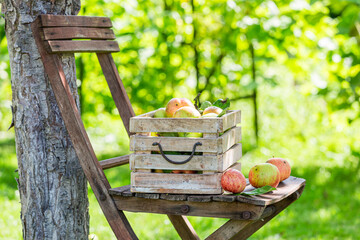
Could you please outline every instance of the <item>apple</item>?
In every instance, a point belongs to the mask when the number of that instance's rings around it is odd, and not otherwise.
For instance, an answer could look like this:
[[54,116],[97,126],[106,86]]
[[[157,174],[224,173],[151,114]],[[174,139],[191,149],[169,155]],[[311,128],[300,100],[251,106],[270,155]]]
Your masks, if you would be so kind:
[[201,115],[197,109],[187,106],[186,106],[178,109],[173,115],[174,118],[197,118],[201,117]]
[[275,165],[278,169],[280,173],[280,182],[286,179],[290,176],[291,172],[291,167],[289,163],[286,159],[278,158],[272,158],[266,161],[268,162],[265,163],[269,163]]
[[187,107],[191,107],[195,109],[195,107],[193,103],[189,100],[185,98],[173,98],[167,103],[165,111],[167,117],[173,117],[174,114],[179,108],[187,106]]
[[153,117],[156,118],[166,118],[166,112],[165,110],[167,109],[163,108],[158,108],[160,109],[157,109]]
[[208,113],[202,116],[203,118],[206,117],[216,117],[219,115],[215,113]]
[[163,170],[159,169],[155,169],[155,171],[153,172],[158,173],[163,173]]
[[188,174],[195,174],[196,172],[192,170],[183,170],[183,173]]
[[241,192],[245,189],[246,185],[246,180],[243,174],[239,171],[235,169],[230,169],[226,171],[225,171],[222,176],[221,179],[221,185],[224,190],[234,193],[239,193]]
[[252,186],[256,188],[259,188],[264,186],[269,185],[276,188],[278,185],[280,181],[280,173],[277,167],[276,166],[269,163],[261,163],[254,166],[250,169],[249,176],[249,181]]
[[183,171],[181,170],[172,170],[171,173],[178,174],[183,173]]
[[203,111],[203,115],[205,115],[209,113],[214,113],[218,115],[224,110],[220,108],[215,106],[211,106],[207,108]]

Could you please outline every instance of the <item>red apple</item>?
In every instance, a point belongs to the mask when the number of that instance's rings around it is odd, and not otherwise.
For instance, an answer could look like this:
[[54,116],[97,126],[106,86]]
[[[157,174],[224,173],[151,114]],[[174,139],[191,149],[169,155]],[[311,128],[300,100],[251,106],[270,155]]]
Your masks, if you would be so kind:
[[278,185],[280,181],[280,173],[277,167],[276,166],[269,163],[262,163],[256,165],[250,169],[249,176],[249,181],[252,186],[258,188],[268,185],[269,185],[276,188]]
[[170,117],[169,118],[173,117],[174,114],[179,108],[184,107],[186,106],[191,107],[195,109],[195,107],[193,103],[189,100],[185,98],[173,98],[167,103],[165,111],[166,117]]
[[183,173],[188,174],[195,174],[196,172],[192,170],[183,170]]
[[289,163],[286,159],[278,158],[272,158],[267,161],[267,163],[269,163],[275,165],[278,169],[280,173],[280,181],[282,181],[286,179],[290,176],[291,172],[291,167]]
[[223,174],[221,178],[221,185],[224,190],[234,193],[239,193],[243,191],[245,189],[246,185],[246,180],[243,174],[239,171],[235,169],[230,169],[223,173]]
[[181,170],[172,170],[172,172],[170,173],[179,174],[184,172]]

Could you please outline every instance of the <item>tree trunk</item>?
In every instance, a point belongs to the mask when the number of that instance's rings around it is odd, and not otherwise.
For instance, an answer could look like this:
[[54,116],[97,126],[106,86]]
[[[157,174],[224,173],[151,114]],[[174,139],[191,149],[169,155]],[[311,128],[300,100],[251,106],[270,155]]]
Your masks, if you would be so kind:
[[[80,0],[0,0],[6,23],[6,33],[10,58],[12,91],[13,95],[13,112],[19,173],[18,184],[21,202],[21,217],[23,228],[23,239],[87,239],[89,231],[89,221],[87,191],[87,182],[74,150],[60,114],[54,95],[50,86],[29,25],[40,14],[50,14],[73,15],[77,14],[80,8]],[[73,55],[69,54],[61,56],[63,68],[77,102],[78,98],[76,83],[75,63]]]

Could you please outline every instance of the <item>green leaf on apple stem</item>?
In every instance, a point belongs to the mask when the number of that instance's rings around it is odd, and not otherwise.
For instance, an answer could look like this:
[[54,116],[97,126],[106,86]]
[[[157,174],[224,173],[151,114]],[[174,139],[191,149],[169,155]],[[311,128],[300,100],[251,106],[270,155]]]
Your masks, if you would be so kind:
[[277,189],[271,186],[267,185],[268,186],[264,186],[260,188],[257,188],[253,190],[252,191],[239,193],[239,194],[244,195],[259,195],[272,191]]
[[230,101],[227,97],[225,100],[221,99],[216,100],[213,104],[213,106],[220,107],[218,108],[225,109],[230,107]]

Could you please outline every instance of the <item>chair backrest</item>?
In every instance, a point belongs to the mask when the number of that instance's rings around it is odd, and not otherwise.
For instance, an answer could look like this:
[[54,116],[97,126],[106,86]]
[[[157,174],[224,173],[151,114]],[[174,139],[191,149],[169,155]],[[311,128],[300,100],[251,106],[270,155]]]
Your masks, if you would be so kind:
[[[44,39],[48,42],[49,46],[48,51],[52,53],[68,53],[85,52],[108,53],[120,51],[117,41],[108,41],[116,39],[112,28],[112,24],[109,18],[103,17],[90,17],[70,16],[40,15],[44,37]],[[72,41],[72,39],[90,39],[88,40]]]
[[[79,160],[87,179],[112,229],[118,239],[137,239],[123,212],[118,210],[113,199],[108,192],[111,187],[103,171],[104,167],[99,163],[87,134],[78,109],[65,76],[59,54],[60,53],[94,52],[96,53],[113,98],[129,136],[130,135],[129,126],[130,117],[135,115],[112,57],[111,53],[119,51],[119,46],[115,40],[115,36],[111,28],[112,24],[109,18],[101,17],[41,15],[31,24],[32,32],[40,54],[45,70],[47,74],[60,110],[61,114]],[[118,157],[120,158],[108,160],[107,165],[116,166],[124,163],[128,163],[128,158],[124,157]],[[72,39],[91,39],[87,40],[72,41]]]

